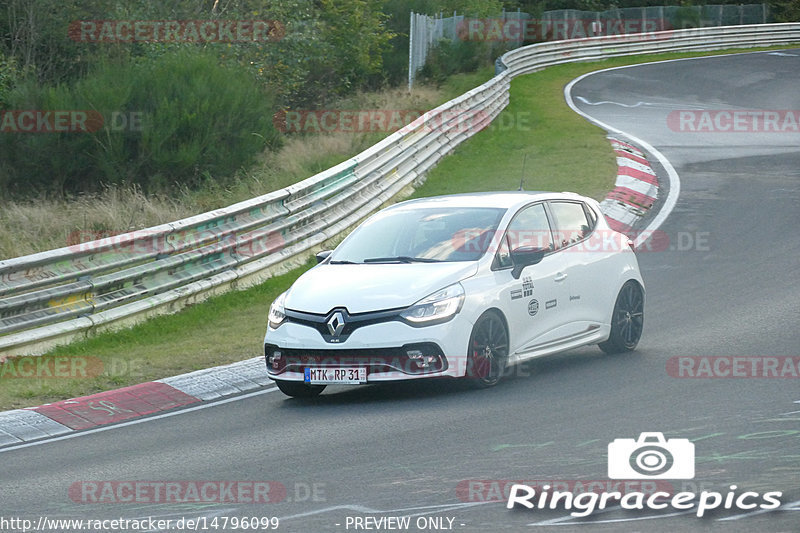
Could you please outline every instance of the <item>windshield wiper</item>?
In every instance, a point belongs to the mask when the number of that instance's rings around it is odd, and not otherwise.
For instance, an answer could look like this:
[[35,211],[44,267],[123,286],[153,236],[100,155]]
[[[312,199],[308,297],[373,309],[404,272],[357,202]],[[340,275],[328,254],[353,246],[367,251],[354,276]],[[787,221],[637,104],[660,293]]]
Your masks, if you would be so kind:
[[330,263],[328,264],[359,264],[357,263],[352,261],[346,260],[332,260],[328,262]]
[[391,262],[408,263],[430,263],[443,262],[443,260],[430,258],[403,256],[396,256],[392,257],[380,257],[364,259],[363,263],[387,263]]

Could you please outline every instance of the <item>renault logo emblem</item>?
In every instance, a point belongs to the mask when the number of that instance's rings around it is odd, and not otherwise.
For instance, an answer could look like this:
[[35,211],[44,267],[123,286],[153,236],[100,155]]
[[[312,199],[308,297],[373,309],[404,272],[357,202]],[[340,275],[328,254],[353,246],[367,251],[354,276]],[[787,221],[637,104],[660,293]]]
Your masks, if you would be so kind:
[[327,328],[331,335],[336,337],[340,335],[345,325],[344,315],[339,311],[335,311],[327,321]]

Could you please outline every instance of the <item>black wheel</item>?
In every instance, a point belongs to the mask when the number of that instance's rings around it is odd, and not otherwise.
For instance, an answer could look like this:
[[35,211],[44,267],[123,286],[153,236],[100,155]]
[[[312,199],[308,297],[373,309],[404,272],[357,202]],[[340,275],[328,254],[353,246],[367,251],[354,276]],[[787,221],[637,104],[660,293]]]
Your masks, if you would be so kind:
[[602,351],[609,354],[628,352],[635,349],[642,334],[644,317],[644,296],[641,287],[634,281],[628,281],[621,289],[616,301],[612,317],[611,328],[609,339],[599,344]]
[[500,380],[507,363],[509,346],[507,329],[500,315],[493,311],[487,311],[478,320],[474,326],[469,340],[466,377],[475,388],[487,388],[493,386]]
[[292,397],[298,397],[305,398],[314,397],[320,394],[325,389],[326,385],[308,385],[303,382],[276,380],[275,382],[280,390],[285,394]]

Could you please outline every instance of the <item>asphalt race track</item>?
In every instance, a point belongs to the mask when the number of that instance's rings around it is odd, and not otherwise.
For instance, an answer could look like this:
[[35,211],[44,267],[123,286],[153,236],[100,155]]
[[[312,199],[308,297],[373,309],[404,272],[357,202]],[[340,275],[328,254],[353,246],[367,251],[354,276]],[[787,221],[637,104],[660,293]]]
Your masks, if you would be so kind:
[[[593,346],[526,364],[495,389],[472,391],[453,381],[332,388],[310,402],[287,398],[272,388],[236,401],[0,453],[0,508],[2,516],[99,519],[156,517],[170,519],[206,517],[209,532],[212,517],[279,517],[279,532],[390,531],[355,527],[355,517],[412,516],[408,531],[435,530],[436,525],[458,531],[800,531],[800,381],[796,378],[680,378],[667,373],[668,360],[684,356],[800,356],[800,135],[796,131],[760,132],[744,126],[721,131],[728,121],[713,121],[724,110],[800,110],[800,49],[658,63],[595,73],[574,84],[571,95],[580,110],[655,147],[672,165],[680,180],[680,195],[662,230],[670,240],[666,250],[639,253],[647,290],[645,332],[636,353],[611,358]],[[578,519],[564,510],[507,510],[498,489],[508,480],[582,482],[607,479],[607,445],[614,440],[657,431],[669,438],[691,439],[695,444],[696,468],[694,480],[670,481],[675,491],[782,492],[783,509],[769,512],[727,511],[700,518],[689,512],[609,509]],[[287,490],[279,502],[264,504],[239,502],[211,504],[126,502],[93,504],[83,490],[89,482],[130,481],[268,481]],[[669,121],[682,111],[713,113],[711,131],[689,131],[704,118]],[[498,483],[477,484],[469,480],[494,480]]]

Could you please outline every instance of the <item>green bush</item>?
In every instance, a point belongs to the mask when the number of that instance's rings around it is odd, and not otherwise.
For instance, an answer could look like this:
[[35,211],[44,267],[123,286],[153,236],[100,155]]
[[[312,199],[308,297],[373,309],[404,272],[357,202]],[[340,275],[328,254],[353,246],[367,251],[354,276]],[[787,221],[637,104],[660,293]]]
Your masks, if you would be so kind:
[[491,48],[487,43],[476,41],[454,41],[443,39],[429,52],[426,62],[419,74],[420,79],[439,85],[454,73],[473,72],[481,66],[490,62]]
[[684,29],[701,27],[702,23],[700,11],[689,5],[683,5],[674,12],[672,19],[670,22],[674,29]]
[[4,54],[0,51],[0,110],[1,110],[9,106],[7,102],[9,95],[18,82],[20,76],[14,57],[6,58]]
[[75,193],[99,190],[108,184],[137,184],[145,191],[168,191],[180,187],[194,188],[207,178],[218,180],[230,177],[266,147],[276,146],[280,138],[272,123],[272,101],[244,69],[224,66],[212,55],[193,49],[172,51],[154,59],[143,59],[134,64],[127,62],[102,64],[92,73],[74,84],[43,88],[31,83],[19,85],[8,97],[11,109],[64,110],[84,110],[102,115],[102,126],[94,132],[34,133],[0,132],[0,148],[9,156],[3,170],[8,193],[26,196],[38,192]]

